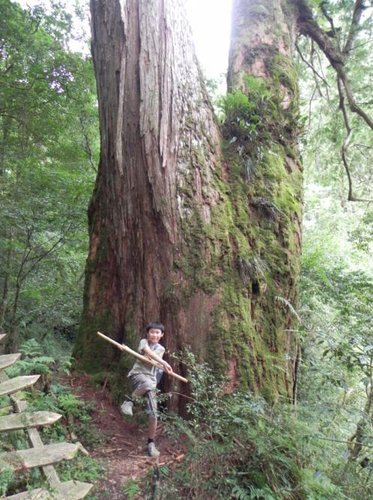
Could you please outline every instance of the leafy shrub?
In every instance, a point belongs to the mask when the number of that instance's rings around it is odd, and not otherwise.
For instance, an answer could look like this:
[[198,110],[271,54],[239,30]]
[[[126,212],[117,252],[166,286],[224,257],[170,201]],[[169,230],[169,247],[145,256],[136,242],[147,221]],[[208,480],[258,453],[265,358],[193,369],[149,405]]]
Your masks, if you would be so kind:
[[23,343],[20,349],[23,355],[23,359],[19,360],[16,364],[9,368],[7,370],[8,375],[12,377],[20,375],[33,373],[38,374],[50,374],[55,361],[52,357],[43,355],[43,347],[34,339],[30,339]]
[[141,489],[138,483],[135,479],[128,479],[122,488],[124,494],[128,500],[132,500],[139,496]]
[[278,116],[277,110],[279,102],[272,91],[264,80],[250,75],[246,75],[244,83],[245,88],[244,92],[239,89],[227,94],[219,99],[217,103],[218,108],[222,113],[221,119],[224,123],[224,126],[229,132],[230,137],[234,136],[239,138],[245,136],[251,139],[257,138],[259,134],[263,137],[268,136],[267,129],[276,123]]
[[6,494],[8,487],[14,479],[14,472],[10,469],[2,469],[0,476],[0,496],[2,497]]
[[104,470],[102,465],[96,460],[88,456],[79,454],[72,460],[62,462],[56,466],[61,481],[75,480],[77,481],[96,482],[103,474]]
[[239,392],[232,394],[224,394],[224,380],[217,380],[213,371],[205,364],[198,364],[191,353],[187,355],[193,400],[188,404],[190,417],[187,421],[177,417],[172,424],[175,433],[175,427],[187,437],[188,449],[184,463],[170,475],[169,479],[163,487],[164,498],[179,497],[255,499],[296,499],[315,498],[319,499],[337,497],[340,491],[324,474],[312,469],[312,456],[315,452],[314,445],[308,438],[308,430],[285,405],[275,412],[261,397],[248,393]]
[[24,357],[6,370],[7,374],[11,377],[22,375],[39,374],[41,375],[38,385],[42,386],[47,392],[50,382],[50,376],[55,366],[55,361],[52,357],[43,355],[43,350],[40,344],[34,339],[30,339],[23,343],[20,349]]

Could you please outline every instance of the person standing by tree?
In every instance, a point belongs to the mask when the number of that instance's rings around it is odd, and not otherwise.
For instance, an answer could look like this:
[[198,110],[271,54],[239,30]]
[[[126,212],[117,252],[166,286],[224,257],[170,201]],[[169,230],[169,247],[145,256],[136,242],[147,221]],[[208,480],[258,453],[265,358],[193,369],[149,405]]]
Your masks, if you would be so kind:
[[[121,407],[121,412],[125,415],[133,415],[133,406],[135,398],[145,397],[146,403],[146,409],[149,416],[147,449],[149,456],[154,457],[159,456],[159,452],[156,447],[154,441],[156,435],[157,423],[157,403],[155,390],[158,382],[161,369],[156,366],[137,360],[128,374],[128,376],[134,389],[131,398],[126,398]],[[146,337],[139,342],[138,352],[152,360],[156,361],[163,366],[167,373],[172,373],[173,369],[167,362],[162,359],[166,349],[158,343],[164,334],[164,324],[157,322],[149,322],[146,327]]]

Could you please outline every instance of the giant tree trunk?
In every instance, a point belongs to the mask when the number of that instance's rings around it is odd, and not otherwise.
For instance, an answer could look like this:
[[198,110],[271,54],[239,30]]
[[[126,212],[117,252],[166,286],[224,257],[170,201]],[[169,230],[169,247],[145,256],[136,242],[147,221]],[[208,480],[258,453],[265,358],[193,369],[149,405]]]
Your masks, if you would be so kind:
[[118,341],[136,345],[147,321],[158,318],[166,324],[165,344],[170,351],[186,347],[210,362],[217,371],[228,373],[233,386],[239,384],[275,397],[280,393],[293,398],[296,347],[292,330],[300,245],[301,178],[295,150],[296,129],[294,116],[296,91],[291,64],[292,38],[292,18],[288,15],[286,24],[279,0],[274,11],[263,2],[240,1],[234,6],[233,35],[229,74],[229,90],[239,89],[250,95],[245,83],[245,72],[262,77],[276,95],[268,99],[273,115],[268,117],[269,128],[264,132],[259,125],[255,135],[231,125],[231,112],[222,133],[213,113],[195,57],[181,0],[91,0],[93,49],[98,91],[101,132],[101,157],[96,185],[89,209],[90,250],[87,262],[83,318],[75,350],[78,363],[87,370],[116,369],[117,354],[109,344],[104,345],[94,332],[100,329]]

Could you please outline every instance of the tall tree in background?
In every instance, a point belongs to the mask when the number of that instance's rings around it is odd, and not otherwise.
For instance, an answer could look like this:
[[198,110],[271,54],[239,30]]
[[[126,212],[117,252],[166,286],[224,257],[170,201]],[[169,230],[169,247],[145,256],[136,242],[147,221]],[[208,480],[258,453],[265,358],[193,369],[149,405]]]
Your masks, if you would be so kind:
[[226,116],[223,128],[217,124],[194,53],[189,30],[180,1],[111,0],[104,2],[91,0],[94,63],[97,81],[101,131],[101,156],[95,190],[89,208],[90,249],[87,263],[83,318],[75,351],[79,364],[90,371],[109,367],[116,355],[110,346],[102,345],[95,332],[100,328],[119,342],[136,343],[135,337],[148,319],[161,318],[167,327],[166,344],[171,351],[187,346],[212,362],[219,371],[228,373],[233,385],[240,383],[274,398],[279,392],[294,398],[296,354],[293,326],[301,235],[302,178],[296,150],[297,124],[297,83],[292,61],[296,18],[292,15],[291,2],[237,0],[233,7],[233,34],[229,67],[229,93],[221,102]]

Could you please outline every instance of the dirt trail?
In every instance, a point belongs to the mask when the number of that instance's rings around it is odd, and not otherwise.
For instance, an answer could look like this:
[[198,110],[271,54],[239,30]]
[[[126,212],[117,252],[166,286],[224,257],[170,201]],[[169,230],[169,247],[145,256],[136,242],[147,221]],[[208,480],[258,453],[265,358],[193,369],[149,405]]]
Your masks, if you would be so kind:
[[[101,500],[107,499],[114,500],[125,500],[126,497],[123,492],[123,485],[130,479],[136,479],[146,476],[156,466],[156,460],[147,456],[145,446],[147,439],[147,425],[143,423],[139,424],[134,420],[126,419],[120,412],[118,407],[111,402],[107,391],[93,387],[87,375],[72,375],[68,381],[71,391],[78,397],[88,402],[94,403],[94,409],[92,417],[92,423],[98,430],[102,438],[102,442],[89,451],[91,456],[104,464],[106,471],[106,476],[96,484],[92,492]],[[183,451],[180,446],[176,447],[164,434],[160,425],[156,443],[161,453],[157,465],[174,465],[182,459]]]

